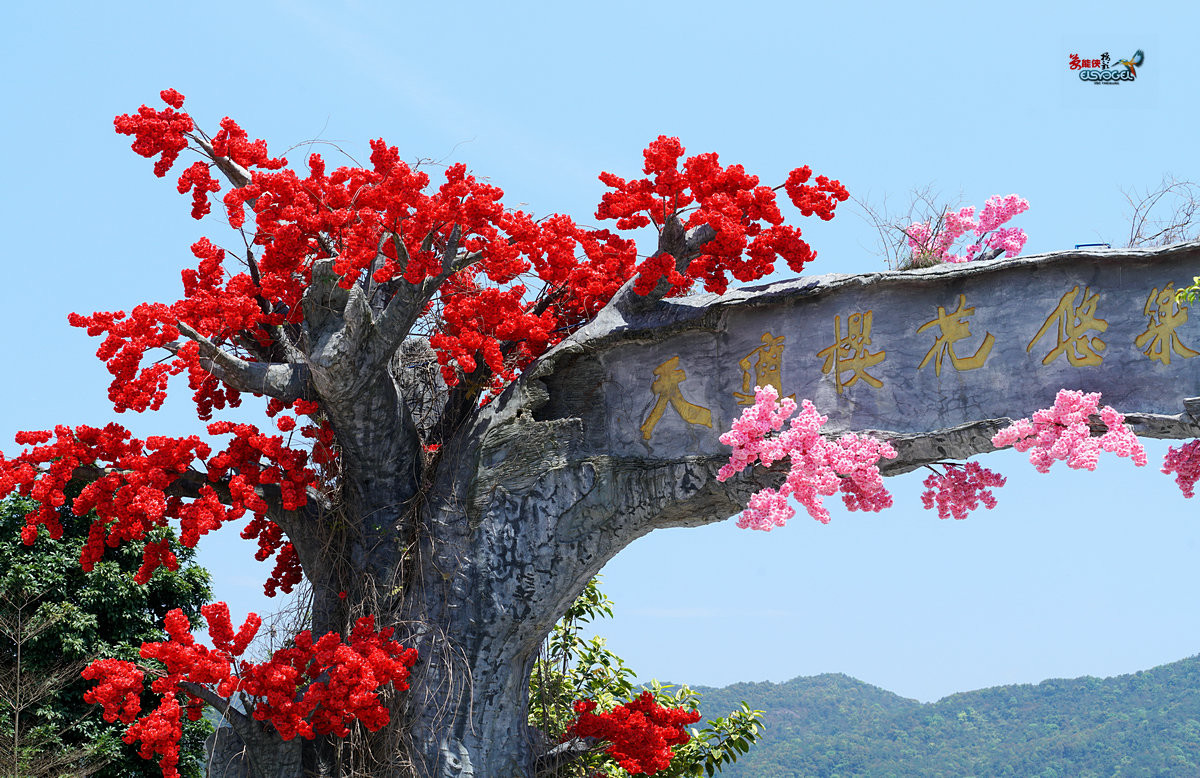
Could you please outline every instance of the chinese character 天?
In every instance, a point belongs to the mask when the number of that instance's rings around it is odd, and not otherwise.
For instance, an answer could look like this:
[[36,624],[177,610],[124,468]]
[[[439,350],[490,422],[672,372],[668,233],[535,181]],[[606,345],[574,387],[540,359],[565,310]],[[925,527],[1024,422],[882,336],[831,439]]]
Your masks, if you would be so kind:
[[650,389],[658,399],[640,428],[644,439],[649,441],[655,428],[663,416],[668,405],[674,409],[686,423],[712,427],[712,415],[710,410],[687,401],[683,396],[680,385],[687,377],[685,371],[679,368],[679,357],[675,356],[662,363],[653,371],[654,379]]

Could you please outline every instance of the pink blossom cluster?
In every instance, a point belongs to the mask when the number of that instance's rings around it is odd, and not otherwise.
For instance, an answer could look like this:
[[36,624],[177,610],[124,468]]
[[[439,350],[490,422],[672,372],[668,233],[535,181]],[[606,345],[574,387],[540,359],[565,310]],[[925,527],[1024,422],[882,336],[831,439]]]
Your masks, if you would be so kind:
[[[1021,251],[1028,237],[1020,228],[1000,228],[1004,223],[1028,209],[1028,201],[1015,194],[1005,196],[994,195],[987,200],[977,222],[975,218],[975,207],[969,206],[945,214],[940,225],[936,229],[927,222],[914,222],[905,231],[909,247],[915,256],[931,257],[942,262],[959,263],[973,260],[985,246],[991,249],[1002,249],[1007,257],[1014,257]],[[962,254],[952,253],[954,242],[971,231],[977,239]]]
[[884,487],[878,465],[879,459],[896,457],[896,452],[889,444],[870,437],[847,434],[831,442],[821,435],[820,428],[828,419],[818,413],[810,401],[804,399],[802,412],[780,433],[784,423],[796,410],[796,403],[788,398],[780,402],[777,391],[771,386],[756,388],[756,400],[720,439],[733,448],[730,460],[719,472],[717,480],[724,481],[756,462],[767,466],[788,457],[792,464],[784,483],[779,489],[764,489],[753,495],[738,521],[738,527],[768,531],[784,524],[795,515],[788,498],[793,497],[804,506],[812,517],[826,524],[830,516],[821,499],[842,492],[843,502],[849,510],[879,511],[892,505],[892,497]]
[[[1094,470],[1101,450],[1132,459],[1137,466],[1145,466],[1147,459],[1144,448],[1124,422],[1124,416],[1110,406],[1099,407],[1100,394],[1060,389],[1052,408],[1036,411],[1030,419],[1020,419],[993,436],[992,443],[998,447],[1011,445],[1020,452],[1030,451],[1030,463],[1041,473],[1045,473],[1056,460],[1064,460],[1070,468]],[[1097,437],[1090,436],[1089,417],[1097,414],[1108,431]]]
[[1007,482],[1003,476],[974,462],[968,462],[963,465],[947,463],[943,473],[935,472],[923,481],[926,491],[921,495],[924,508],[932,510],[936,506],[939,518],[943,520],[952,516],[957,520],[965,519],[969,512],[976,509],[981,502],[988,509],[995,508],[996,500],[990,488],[1001,487]]
[[1178,448],[1170,447],[1164,459],[1162,470],[1164,474],[1176,473],[1176,482],[1185,498],[1193,498],[1195,485],[1200,478],[1200,440],[1194,440]]
[[1011,194],[1003,197],[995,194],[986,201],[977,226],[975,228],[980,235],[993,230],[1011,219],[1027,210],[1029,206],[1028,201],[1015,194]]

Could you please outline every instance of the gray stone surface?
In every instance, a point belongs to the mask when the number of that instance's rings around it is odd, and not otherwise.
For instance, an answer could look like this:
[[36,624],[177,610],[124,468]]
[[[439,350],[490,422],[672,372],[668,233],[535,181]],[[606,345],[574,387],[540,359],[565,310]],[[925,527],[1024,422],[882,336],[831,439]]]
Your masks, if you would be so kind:
[[[1197,434],[1183,400],[1200,393],[1200,317],[1171,301],[1169,292],[1187,285],[1200,271],[1200,245],[1193,243],[1167,249],[1074,251],[913,271],[851,276],[826,275],[761,286],[718,297],[710,295],[665,301],[614,326],[602,318],[563,347],[575,373],[583,360],[595,362],[585,383],[561,387],[576,396],[557,399],[556,415],[582,418],[587,448],[606,455],[661,458],[726,453],[718,437],[742,411],[757,382],[775,382],[786,396],[810,400],[829,418],[828,431],[871,430],[899,440],[918,460],[936,451],[920,451],[922,443],[989,437],[996,421],[1022,417],[1051,404],[1059,387],[1103,392],[1103,401],[1131,415],[1140,433],[1172,438]],[[776,378],[770,375],[772,356],[778,363]],[[966,447],[987,450],[990,446],[975,442]]]
[[[314,632],[346,629],[361,603],[421,653],[404,693],[393,697],[393,726],[339,753],[332,738],[286,744],[256,720],[230,712],[230,720],[262,778],[288,778],[300,774],[531,776],[546,744],[525,725],[528,678],[541,641],[591,576],[627,544],[658,528],[707,525],[737,513],[755,488],[778,484],[782,472],[757,470],[723,483],[715,479],[730,450],[719,442],[757,381],[776,380],[786,395],[813,399],[836,430],[873,431],[892,440],[901,455],[886,468],[891,472],[991,450],[990,436],[1009,421],[1049,404],[1060,387],[1100,391],[1145,434],[1167,437],[1195,436],[1199,370],[1200,324],[1168,301],[1162,313],[1147,304],[1153,291],[1200,276],[1200,243],[1149,251],[1077,251],[905,273],[817,276],[730,293],[669,300],[634,296],[627,284],[590,323],[531,365],[499,398],[482,406],[462,387],[446,393],[427,368],[428,352],[415,343],[404,349],[406,297],[377,314],[357,288],[343,292],[321,273],[305,298],[304,357],[291,367],[337,428],[343,457],[336,500],[319,495],[298,511],[272,501],[270,514],[294,544],[313,587]],[[967,325],[965,337],[947,340],[939,374],[936,345],[953,323]],[[847,342],[837,359],[825,359],[853,321],[864,339]],[[435,455],[422,451],[420,434],[429,431],[442,442]],[[292,379],[271,385],[281,399],[291,399]],[[970,311],[937,325],[939,306],[949,318],[961,301]],[[413,291],[410,308],[420,310],[424,299]],[[865,375],[852,370],[859,355]]]

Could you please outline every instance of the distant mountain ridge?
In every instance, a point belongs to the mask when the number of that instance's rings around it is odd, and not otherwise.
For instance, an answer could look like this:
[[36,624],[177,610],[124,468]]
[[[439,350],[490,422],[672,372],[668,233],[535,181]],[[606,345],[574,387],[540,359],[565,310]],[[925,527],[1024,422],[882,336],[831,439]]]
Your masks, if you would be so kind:
[[719,715],[743,702],[765,712],[766,734],[754,749],[721,774],[730,778],[846,778],[850,776],[1021,776],[1086,778],[1092,776],[1200,776],[1200,656],[1150,669],[1110,678],[1051,679],[1035,685],[1008,685],[955,694],[933,703],[920,703],[838,673],[801,678],[783,683],[739,683],[724,688],[692,687],[702,695],[702,711]]

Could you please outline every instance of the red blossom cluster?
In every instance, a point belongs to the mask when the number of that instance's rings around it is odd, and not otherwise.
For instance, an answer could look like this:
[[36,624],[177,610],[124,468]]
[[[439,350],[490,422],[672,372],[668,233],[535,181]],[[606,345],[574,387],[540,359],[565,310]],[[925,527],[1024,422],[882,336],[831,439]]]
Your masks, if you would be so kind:
[[185,194],[191,191],[193,196],[193,208],[191,214],[194,219],[201,219],[212,210],[207,193],[220,191],[220,183],[212,177],[208,164],[201,161],[194,163],[181,174],[177,187],[180,194]]
[[296,636],[293,647],[277,651],[269,662],[261,665],[247,664],[236,687],[230,682],[222,688],[231,693],[235,688],[259,700],[252,715],[257,719],[270,722],[286,740],[298,735],[310,739],[320,734],[347,735],[349,725],[356,720],[373,732],[389,722],[389,712],[379,701],[378,688],[390,684],[399,691],[407,688],[408,669],[416,662],[416,649],[406,649],[391,638],[392,628],[376,630],[373,615],[358,619],[347,643],[337,633],[329,633],[315,642],[307,629]]
[[935,472],[926,478],[923,484],[927,490],[921,495],[924,508],[931,510],[936,507],[940,519],[952,517],[958,520],[965,519],[969,512],[976,509],[981,502],[988,509],[995,508],[996,500],[990,489],[1004,486],[1006,478],[991,470],[983,467],[976,462],[971,461],[964,464],[944,463],[944,471],[940,473]]
[[390,716],[378,697],[381,689],[389,685],[398,690],[407,689],[406,678],[417,657],[415,649],[407,649],[392,639],[392,628],[376,630],[372,616],[359,619],[347,640],[332,632],[314,643],[308,630],[297,636],[292,647],[276,651],[268,661],[260,664],[239,660],[260,628],[262,619],[252,613],[235,633],[226,603],[218,602],[202,607],[214,649],[194,642],[189,621],[178,608],[169,612],[164,623],[168,640],[143,644],[141,658],[156,661],[161,670],[155,672],[149,689],[160,696],[158,707],[139,719],[145,672],[134,663],[111,659],[97,660],[82,672],[84,678],[98,683],[84,695],[87,702],[103,705],[103,719],[129,724],[124,739],[127,743],[141,742],[140,754],[148,759],[157,754],[164,778],[176,778],[183,709],[193,721],[202,716],[203,701],[192,695],[185,684],[198,684],[228,701],[236,692],[251,698],[253,718],[270,723],[285,740],[299,736],[311,739],[320,734],[346,735],[355,720],[374,732],[388,722]]
[[[745,283],[773,272],[776,257],[782,257],[793,271],[800,272],[816,255],[794,227],[785,225],[772,188],[760,185],[758,177],[746,173],[741,165],[722,166],[715,152],[688,157],[679,168],[684,149],[679,139],[661,136],[645,150],[643,171],[649,178],[626,180],[607,172],[599,178],[614,191],[605,194],[595,216],[601,219],[615,219],[617,229],[633,229],[653,224],[660,228],[672,216],[686,213],[685,228],[707,224],[716,231],[716,237],[702,247],[702,254],[691,262],[685,275],[677,272],[674,258],[664,253],[649,257],[639,266],[636,292],[648,294],[664,276],[673,285],[669,294],[684,294],[696,280],[703,280],[706,290],[722,294],[728,286],[728,274]],[[815,214],[824,220],[832,219],[837,203],[850,197],[840,182],[818,175],[815,185],[806,184],[812,172],[807,166],[792,171],[783,187],[792,201],[806,216]]]
[[[32,447],[11,461],[0,454],[0,496],[16,491],[39,502],[40,507],[28,514],[22,534],[25,544],[33,545],[41,525],[56,539],[63,533],[57,510],[66,503],[64,492],[80,468],[99,471],[72,502],[71,511],[80,517],[96,511],[81,557],[81,567],[89,572],[107,548],[130,542],[143,544],[143,564],[135,579],[144,584],[160,565],[177,570],[178,564],[165,539],[155,535],[173,519],[180,523],[180,543],[193,548],[202,536],[250,512],[253,516],[242,537],[258,538],[260,562],[278,551],[276,567],[266,587],[269,595],[278,587],[288,593],[301,578],[298,561],[291,544],[284,541],[279,527],[265,517],[268,506],[257,490],[266,485],[277,485],[284,509],[303,507],[316,474],[307,466],[307,453],[284,446],[282,437],[262,434],[255,426],[214,422],[207,427],[210,434],[235,434],[229,446],[209,459],[211,448],[196,436],[181,438],[154,436],[141,441],[115,422],[103,428],[60,426],[51,431],[18,433],[17,442]],[[191,465],[207,459],[207,482]],[[219,495],[215,486],[228,475],[227,494]],[[194,491],[182,489],[180,480],[191,475]]]
[[72,511],[81,517],[94,510],[96,515],[81,555],[81,566],[88,572],[103,555],[105,546],[115,547],[124,542],[144,542],[144,562],[135,579],[144,584],[160,564],[176,570],[178,562],[162,540],[149,540],[154,529],[164,526],[169,515],[189,524],[195,521],[198,508],[183,505],[177,496],[168,496],[167,490],[185,473],[193,459],[206,457],[211,449],[196,436],[184,438],[151,437],[144,441],[133,438],[127,429],[114,423],[103,428],[58,426],[54,431],[18,432],[17,443],[34,446],[11,461],[0,455],[0,496],[16,491],[39,502],[41,506],[27,515],[21,538],[29,546],[35,542],[39,526],[45,526],[53,539],[61,538],[63,530],[57,511],[67,502],[64,493],[79,467],[98,467],[103,474],[90,482],[72,502]]
[[[263,340],[265,328],[295,318],[315,260],[330,257],[346,289],[366,274],[375,285],[416,284],[440,278],[438,296],[429,311],[429,330],[447,383],[453,386],[487,366],[475,382],[495,388],[512,380],[522,368],[596,313],[636,271],[639,292],[645,294],[665,275],[678,295],[702,278],[709,290],[724,291],[730,274],[744,282],[770,273],[778,256],[798,271],[815,256],[797,229],[784,225],[773,191],[737,165],[723,167],[714,153],[689,157],[680,169],[683,147],[677,139],[660,137],[644,151],[646,178],[628,181],[604,172],[600,179],[615,190],[604,195],[596,217],[615,220],[620,231],[686,214],[688,228],[709,223],[717,235],[681,275],[669,255],[655,254],[638,265],[635,244],[607,230],[583,229],[561,214],[538,220],[503,206],[501,189],[475,179],[462,164],[450,166],[434,190],[428,175],[402,161],[395,147],[373,140],[369,167],[341,167],[330,172],[319,155],[310,156],[304,174],[286,168],[286,159],[271,157],[264,140],[253,140],[232,120],[225,117],[209,148],[242,168],[250,178],[223,195],[227,218],[234,228],[253,226],[253,243],[260,252],[255,280],[241,273],[221,284],[207,245],[196,252],[202,263],[203,303],[238,312],[221,326],[196,320],[195,304],[136,316],[136,322],[119,326],[110,318],[79,319],[79,326],[105,330],[135,350],[160,346],[139,333],[160,332],[159,340],[175,338],[170,323],[182,320],[215,341],[244,330]],[[194,128],[177,91],[162,93],[170,107],[160,112],[142,106],[137,116],[118,116],[117,131],[135,136],[134,149],[146,156],[162,155],[155,172],[165,175]],[[783,186],[802,213],[828,219],[848,196],[841,184],[820,175],[809,185],[810,169],[794,169]],[[179,190],[192,192],[194,217],[208,213],[207,194],[219,189],[206,162],[196,162],[180,177]],[[160,389],[168,373],[183,367],[156,365],[121,399],[125,408],[157,407],[154,394],[144,399],[150,385]],[[126,385],[137,360],[125,357],[115,385]],[[194,355],[178,355],[194,370]]]
[[[276,565],[265,586],[266,595],[273,596],[277,588],[289,594],[302,578],[299,560],[291,543],[284,541],[280,527],[265,517],[269,506],[257,492],[258,485],[278,484],[281,507],[285,510],[297,510],[307,503],[307,488],[315,482],[316,474],[307,465],[308,456],[306,452],[285,446],[281,436],[262,434],[255,425],[214,422],[208,425],[209,434],[235,434],[230,446],[207,462],[209,480],[218,481],[227,478],[231,504],[224,521],[240,518],[248,509],[254,515],[240,535],[246,539],[257,539],[259,548],[255,555],[256,560],[263,561],[276,554]],[[180,540],[186,543],[190,536],[184,534]],[[280,423],[292,417],[282,417]]]
[[567,733],[580,737],[593,737],[611,743],[606,750],[624,770],[632,774],[654,774],[668,767],[674,754],[673,746],[685,744],[690,740],[690,735],[684,727],[700,720],[699,711],[659,706],[650,692],[644,692],[638,698],[604,713],[593,713],[597,706],[593,700],[577,700],[573,706],[578,717]]
[[116,117],[114,121],[117,133],[136,137],[132,149],[141,156],[150,158],[161,155],[155,163],[154,174],[162,178],[171,167],[188,144],[187,134],[193,130],[194,125],[190,115],[176,111],[182,108],[184,97],[174,89],[160,91],[160,97],[169,107],[160,111],[142,105],[136,116],[127,114]]

